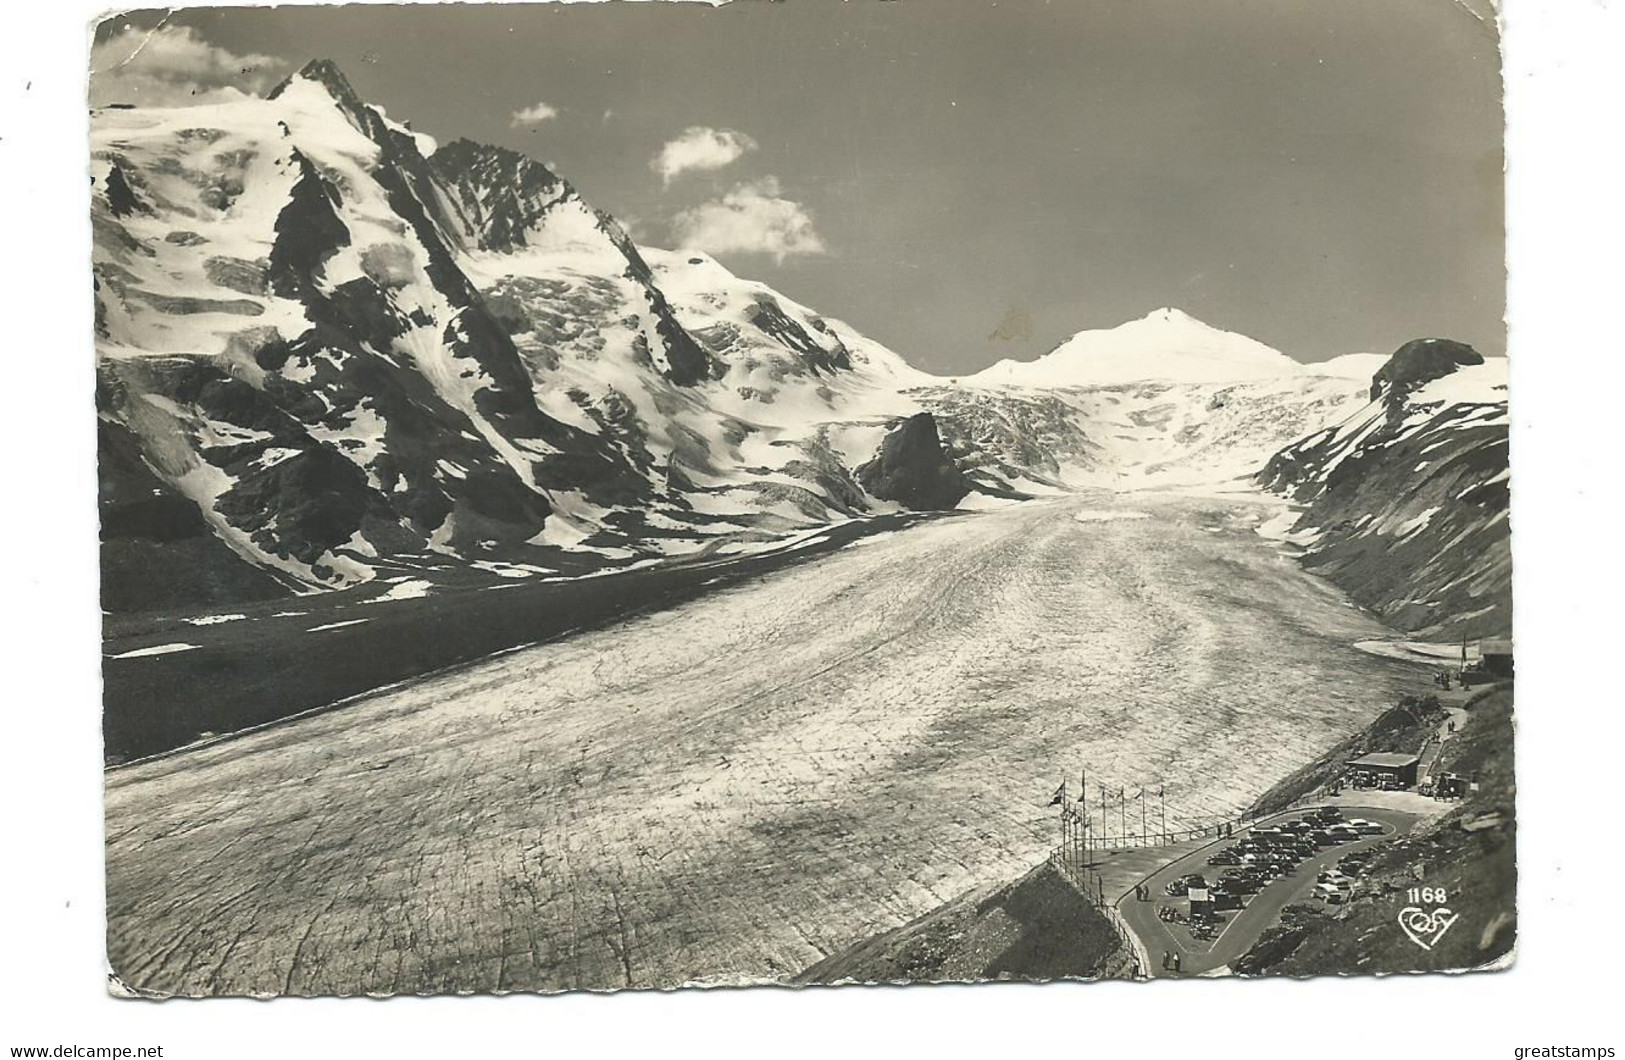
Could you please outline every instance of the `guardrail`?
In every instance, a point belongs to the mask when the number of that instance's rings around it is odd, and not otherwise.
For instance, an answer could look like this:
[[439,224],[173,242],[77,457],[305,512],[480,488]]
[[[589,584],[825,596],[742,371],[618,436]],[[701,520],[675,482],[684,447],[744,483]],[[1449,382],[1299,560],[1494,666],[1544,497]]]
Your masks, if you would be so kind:
[[1134,978],[1146,979],[1149,958],[1143,944],[1117,909],[1117,903],[1130,892],[1106,898],[1102,876],[1088,869],[1087,852],[1166,846],[1203,839],[1216,840],[1225,838],[1239,827],[1245,829],[1261,821],[1308,806],[1324,803],[1327,793],[1317,792],[1295,799],[1281,807],[1264,812],[1226,817],[1198,827],[1154,832],[1149,834],[1089,835],[1084,817],[1068,805],[1062,808],[1064,842],[1051,850],[1048,861],[1093,906],[1102,913],[1132,961]]
[[1064,879],[1071,883],[1092,906],[1103,914],[1118,940],[1122,951],[1129,955],[1132,963],[1132,977],[1138,979],[1146,978],[1149,958],[1143,944],[1118,911],[1114,902],[1107,902],[1097,888],[1091,890],[1087,872],[1080,873],[1077,866],[1065,857],[1062,847],[1051,852],[1049,859]]
[[1246,828],[1264,819],[1323,802],[1328,795],[1318,792],[1300,797],[1281,807],[1258,813],[1217,818],[1210,823],[1190,828],[1152,832],[1144,834],[1130,832],[1122,834],[1090,834],[1087,830],[1087,821],[1072,807],[1063,807],[1063,816],[1070,815],[1072,823],[1084,825],[1085,830],[1071,832],[1071,837],[1055,850],[1062,853],[1070,847],[1085,852],[1168,846],[1199,839],[1225,838],[1226,829]]

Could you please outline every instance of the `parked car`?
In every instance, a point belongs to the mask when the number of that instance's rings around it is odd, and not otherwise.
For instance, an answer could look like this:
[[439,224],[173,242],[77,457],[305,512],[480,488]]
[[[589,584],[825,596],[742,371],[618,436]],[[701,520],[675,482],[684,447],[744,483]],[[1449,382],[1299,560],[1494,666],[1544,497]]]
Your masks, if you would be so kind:
[[1375,835],[1384,833],[1386,829],[1383,825],[1369,820],[1356,818],[1348,820],[1347,824],[1360,834]]
[[1232,850],[1226,849],[1208,858],[1207,862],[1210,866],[1241,865],[1241,857]]
[[1342,904],[1348,897],[1346,892],[1334,884],[1328,883],[1319,883],[1314,890],[1314,896],[1328,904]]
[[1206,888],[1207,884],[1205,877],[1199,874],[1189,874],[1171,882],[1166,886],[1165,891],[1169,896],[1185,896],[1191,887]]

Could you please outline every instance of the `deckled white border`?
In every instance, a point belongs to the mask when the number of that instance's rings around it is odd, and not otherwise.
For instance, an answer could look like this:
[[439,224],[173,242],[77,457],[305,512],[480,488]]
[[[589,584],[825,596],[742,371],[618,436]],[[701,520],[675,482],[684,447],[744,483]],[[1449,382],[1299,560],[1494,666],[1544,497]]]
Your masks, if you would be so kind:
[[1165,1056],[1354,1055],[1353,1042],[1403,1055],[1503,1057],[1517,1045],[1624,1045],[1612,990],[1617,856],[1617,713],[1619,491],[1625,344],[1619,320],[1625,228],[1621,149],[1625,4],[1614,0],[1508,0],[1505,15],[1511,133],[1510,222],[1519,718],[1521,941],[1516,967],[1504,974],[1278,982],[1089,985],[729,991],[565,997],[135,1004],[113,999],[93,973],[103,953],[94,556],[95,534],[83,92],[87,26],[100,4],[69,0],[9,7],[0,60],[0,179],[4,179],[4,375],[5,507],[0,529],[7,634],[6,729],[0,748],[7,846],[0,868],[0,1044],[165,1044],[167,1057],[486,1056],[759,1055],[966,1055]]

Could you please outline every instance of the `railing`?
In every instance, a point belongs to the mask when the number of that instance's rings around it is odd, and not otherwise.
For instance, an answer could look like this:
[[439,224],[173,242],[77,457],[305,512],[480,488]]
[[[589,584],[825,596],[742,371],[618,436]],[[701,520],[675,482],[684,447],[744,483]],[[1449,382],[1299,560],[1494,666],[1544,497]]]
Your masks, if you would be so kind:
[[[1168,846],[1195,840],[1224,838],[1227,830],[1249,827],[1261,820],[1325,801],[1326,793],[1318,792],[1302,796],[1280,807],[1264,812],[1215,818],[1211,823],[1183,829],[1153,831],[1148,833],[1094,834],[1087,831],[1076,832],[1055,851],[1060,854],[1070,847],[1085,852]],[[1073,825],[1081,824],[1087,829],[1087,822],[1071,807],[1063,807],[1063,816],[1070,817]]]
[[1065,856],[1062,848],[1058,848],[1050,855],[1050,861],[1066,881],[1072,884],[1093,907],[1101,912],[1117,937],[1121,951],[1128,955],[1132,963],[1132,978],[1145,979],[1148,960],[1143,944],[1116,908],[1115,903],[1105,901],[1098,888],[1091,888],[1086,871],[1079,873],[1078,866]]
[[1281,807],[1264,812],[1227,817],[1193,828],[1152,832],[1148,834],[1090,835],[1082,815],[1069,806],[1062,806],[1064,842],[1051,850],[1049,861],[1064,878],[1093,906],[1102,913],[1133,963],[1133,974],[1136,979],[1146,977],[1149,959],[1143,943],[1132,930],[1117,909],[1117,904],[1132,891],[1127,890],[1108,899],[1104,891],[1104,880],[1100,873],[1090,871],[1086,854],[1091,851],[1117,850],[1165,846],[1202,839],[1220,840],[1240,828],[1245,829],[1262,820],[1325,801],[1326,793],[1316,792],[1298,798]]

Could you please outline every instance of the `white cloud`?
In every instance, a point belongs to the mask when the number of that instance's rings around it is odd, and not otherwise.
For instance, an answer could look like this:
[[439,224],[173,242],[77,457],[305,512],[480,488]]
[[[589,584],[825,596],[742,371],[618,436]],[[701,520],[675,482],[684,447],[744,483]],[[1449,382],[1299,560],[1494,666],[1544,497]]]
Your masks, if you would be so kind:
[[149,31],[127,26],[93,47],[91,55],[90,102],[96,106],[117,102],[153,106],[176,106],[217,102],[265,92],[289,65],[283,58],[255,54],[239,55],[213,45],[190,27],[161,25]]
[[778,179],[769,175],[759,181],[740,183],[719,199],[679,212],[670,224],[672,237],[680,247],[698,249],[719,254],[733,252],[770,254],[780,264],[787,256],[823,254],[829,252],[814,228],[812,217],[802,204],[781,197]]
[[516,127],[526,125],[539,124],[554,118],[560,113],[559,109],[545,102],[538,102],[511,114],[511,126]]
[[651,168],[662,176],[663,184],[668,185],[681,173],[692,170],[717,170],[735,162],[746,153],[757,148],[756,142],[744,133],[728,129],[716,129],[704,126],[690,126],[677,138],[666,143],[650,164]]

